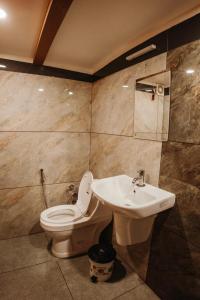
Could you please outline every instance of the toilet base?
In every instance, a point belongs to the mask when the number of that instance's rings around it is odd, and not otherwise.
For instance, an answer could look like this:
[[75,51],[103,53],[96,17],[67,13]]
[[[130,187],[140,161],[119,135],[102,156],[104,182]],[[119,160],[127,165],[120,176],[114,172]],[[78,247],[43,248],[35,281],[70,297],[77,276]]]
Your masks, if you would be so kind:
[[82,227],[68,231],[58,232],[51,232],[53,233],[48,232],[48,233],[52,238],[52,246],[51,251],[53,255],[59,258],[65,258],[77,255],[86,253],[91,246],[98,243],[100,235],[104,228],[109,224],[111,220],[109,219],[105,220],[98,223],[94,223],[87,226]]

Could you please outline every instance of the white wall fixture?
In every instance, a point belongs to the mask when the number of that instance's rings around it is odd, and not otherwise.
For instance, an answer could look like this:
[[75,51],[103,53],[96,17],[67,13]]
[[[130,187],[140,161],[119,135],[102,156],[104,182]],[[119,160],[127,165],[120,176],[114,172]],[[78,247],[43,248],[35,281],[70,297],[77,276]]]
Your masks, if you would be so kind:
[[126,60],[129,61],[133,60],[133,59],[145,54],[152,51],[156,49],[156,45],[154,44],[152,44],[148,46],[136,52],[135,52],[132,54],[126,57]]
[[175,200],[175,195],[164,190],[147,184],[143,187],[139,187],[132,183],[133,179],[126,175],[120,175],[112,177],[96,180],[91,185],[92,190],[98,199],[104,204],[110,207],[114,213],[114,223],[117,243],[124,246],[144,242],[150,235],[155,218],[158,213],[174,206]]

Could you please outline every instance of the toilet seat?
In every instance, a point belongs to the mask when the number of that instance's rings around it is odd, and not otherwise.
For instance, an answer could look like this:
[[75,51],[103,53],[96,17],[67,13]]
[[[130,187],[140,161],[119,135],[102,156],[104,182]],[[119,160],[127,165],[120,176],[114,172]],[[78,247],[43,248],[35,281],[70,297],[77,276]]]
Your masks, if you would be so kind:
[[87,212],[90,202],[92,195],[91,184],[93,180],[93,176],[91,172],[87,171],[88,172],[85,172],[80,183],[77,203],[74,205],[60,205],[49,208],[43,211],[40,216],[40,222],[42,226],[43,227],[50,230],[60,230],[67,226],[69,224],[75,224],[75,222],[83,218]]
[[58,205],[60,206],[55,206],[48,209],[47,209],[41,213],[41,222],[43,222],[49,225],[53,224],[52,225],[52,226],[57,224],[58,225],[65,226],[63,225],[70,223],[68,222],[73,222],[81,218],[82,217],[82,213],[81,212],[77,205]]

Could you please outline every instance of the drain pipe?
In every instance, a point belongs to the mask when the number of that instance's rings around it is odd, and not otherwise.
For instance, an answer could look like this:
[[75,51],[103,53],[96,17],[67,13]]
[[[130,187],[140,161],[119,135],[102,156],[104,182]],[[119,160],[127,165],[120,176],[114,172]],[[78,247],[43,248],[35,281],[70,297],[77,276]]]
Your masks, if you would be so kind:
[[49,208],[48,207],[46,196],[45,190],[45,186],[44,182],[45,184],[45,179],[44,170],[42,169],[40,169],[40,175],[41,179],[40,180],[42,187],[42,194],[45,208]]

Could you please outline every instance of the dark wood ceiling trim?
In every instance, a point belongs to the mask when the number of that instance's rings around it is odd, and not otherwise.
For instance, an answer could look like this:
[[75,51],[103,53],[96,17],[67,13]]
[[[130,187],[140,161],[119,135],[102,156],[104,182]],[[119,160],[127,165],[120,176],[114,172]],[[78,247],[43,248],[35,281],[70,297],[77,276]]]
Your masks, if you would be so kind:
[[41,75],[46,76],[54,76],[54,77],[70,79],[75,80],[87,82],[94,82],[97,78],[94,76],[89,74],[63,69],[45,66],[35,65],[31,63],[22,62],[11,60],[0,58],[0,64],[4,65],[7,67],[4,69],[0,69],[2,71],[8,71],[24,73]]
[[[193,17],[183,22],[178,24],[148,40],[134,48],[128,51],[124,54],[120,56],[92,75],[84,73],[57,68],[45,66],[22,62],[0,58],[0,64],[4,64],[8,68],[0,70],[33,74],[37,74],[47,76],[51,76],[68,79],[77,80],[88,82],[94,82],[104,77],[112,74],[116,72],[143,61],[149,58],[196,40],[200,39],[200,14],[198,14]],[[125,58],[126,56],[131,54],[153,43],[154,43],[158,46],[156,50],[143,55],[129,62]],[[59,0],[55,2],[61,2]]]
[[[107,76],[138,63],[167,51],[167,31],[166,31],[159,34],[152,38],[137,46],[128,51],[114,60],[112,61],[104,67],[97,71],[94,75],[99,78],[103,78],[103,77]],[[152,44],[156,44],[156,49],[150,52],[140,56],[130,61],[127,61],[126,58],[127,56],[144,48]]]
[[[95,77],[99,79],[112,74],[116,72],[126,68],[150,58],[162,53],[183,45],[196,40],[200,39],[200,14],[198,14],[186,20],[157,35],[148,40],[141,44],[133,48],[117,58],[109,63],[94,74]],[[157,49],[141,56],[130,61],[126,61],[126,56],[127,56],[141,49],[146,47],[151,44],[156,44]]]
[[59,28],[63,20],[73,1],[74,0],[52,0],[50,3],[42,28],[37,46],[37,47],[34,58],[33,63],[37,65],[42,65],[46,57],[50,47]]

